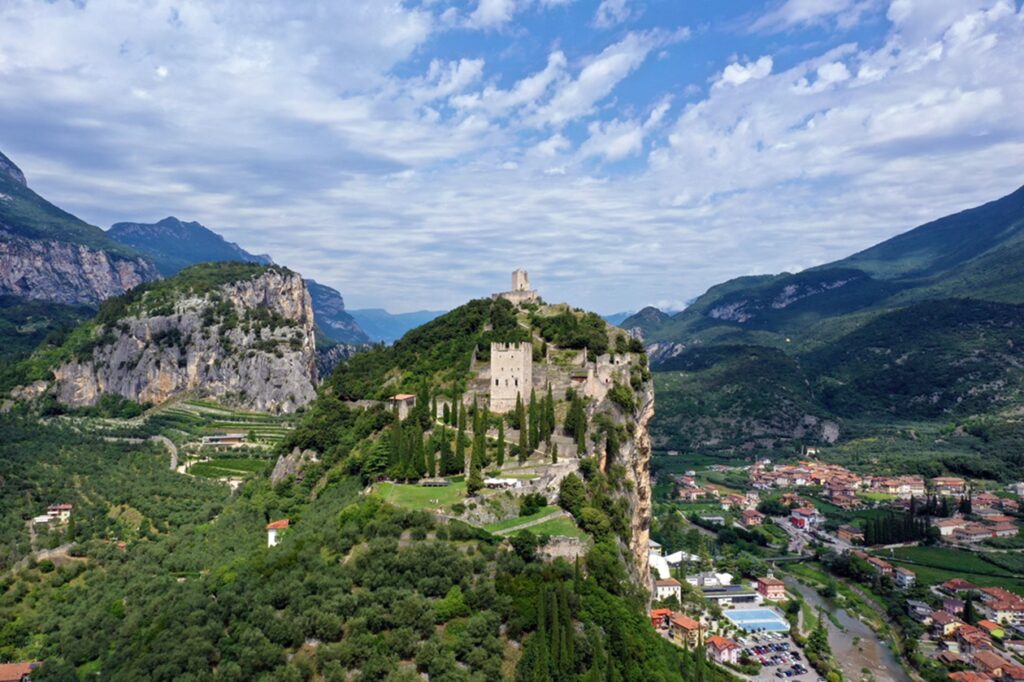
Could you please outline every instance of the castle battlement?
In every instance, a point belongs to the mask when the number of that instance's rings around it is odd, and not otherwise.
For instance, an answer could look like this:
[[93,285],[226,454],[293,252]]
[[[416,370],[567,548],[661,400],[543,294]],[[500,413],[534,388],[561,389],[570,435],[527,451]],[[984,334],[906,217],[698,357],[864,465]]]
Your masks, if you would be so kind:
[[530,288],[529,278],[526,270],[522,269],[517,269],[512,274],[512,287],[510,291],[503,292],[492,294],[492,299],[503,298],[517,305],[526,302],[532,302],[538,300],[539,296],[538,292]]

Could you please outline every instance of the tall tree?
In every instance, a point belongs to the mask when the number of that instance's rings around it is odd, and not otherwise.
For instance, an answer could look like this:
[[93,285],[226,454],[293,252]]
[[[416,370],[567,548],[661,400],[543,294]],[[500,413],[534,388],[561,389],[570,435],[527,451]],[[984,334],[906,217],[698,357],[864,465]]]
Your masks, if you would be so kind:
[[526,463],[530,453],[525,412],[520,396],[517,396],[517,406],[516,411],[518,416],[519,428],[519,463]]
[[499,421],[497,441],[497,450],[496,454],[497,464],[499,468],[503,466],[505,455],[505,442],[504,419],[500,419]]

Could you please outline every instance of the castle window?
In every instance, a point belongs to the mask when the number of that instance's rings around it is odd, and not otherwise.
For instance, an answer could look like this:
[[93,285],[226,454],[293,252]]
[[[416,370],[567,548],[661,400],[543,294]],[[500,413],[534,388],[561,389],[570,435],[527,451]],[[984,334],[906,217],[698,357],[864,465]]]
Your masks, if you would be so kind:
[[518,378],[516,378],[515,381],[515,386],[518,387]]
[[495,384],[496,386],[500,386],[500,379],[495,379]]

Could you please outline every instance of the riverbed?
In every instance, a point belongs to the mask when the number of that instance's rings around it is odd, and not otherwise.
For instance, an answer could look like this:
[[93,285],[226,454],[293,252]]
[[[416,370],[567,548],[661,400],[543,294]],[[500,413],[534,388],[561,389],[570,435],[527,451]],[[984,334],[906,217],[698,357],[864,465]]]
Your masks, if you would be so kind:
[[855,681],[865,678],[864,669],[868,669],[876,682],[912,682],[889,647],[884,644],[871,628],[845,611],[830,604],[813,589],[788,576],[784,579],[788,588],[799,593],[816,612],[821,609],[826,613],[831,613],[843,629],[838,629],[827,615],[824,619],[828,632],[828,640],[835,658],[841,666],[845,679]]

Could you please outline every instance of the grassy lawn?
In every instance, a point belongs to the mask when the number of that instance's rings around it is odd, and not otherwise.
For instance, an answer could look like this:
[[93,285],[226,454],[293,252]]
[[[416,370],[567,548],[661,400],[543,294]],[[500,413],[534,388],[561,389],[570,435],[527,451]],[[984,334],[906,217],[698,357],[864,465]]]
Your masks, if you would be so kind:
[[189,473],[195,476],[208,478],[239,477],[266,471],[272,463],[268,460],[235,458],[223,458],[194,464],[188,469]]
[[857,496],[866,500],[874,502],[882,502],[891,501],[897,499],[898,495],[876,492],[859,492]]
[[443,487],[428,487],[411,484],[399,484],[386,482],[375,485],[375,491],[386,501],[397,506],[409,509],[435,509],[439,507],[446,507],[458,502],[464,502],[466,494],[466,486],[462,480]]
[[541,523],[528,529],[529,532],[538,535],[561,536],[565,537],[586,538],[586,533],[579,529],[572,518],[561,517]]
[[515,526],[542,518],[559,510],[558,506],[546,506],[534,514],[526,516],[522,516],[495,522],[484,526],[484,528],[490,532],[495,533]]

